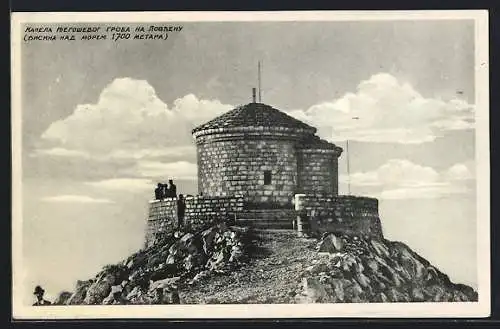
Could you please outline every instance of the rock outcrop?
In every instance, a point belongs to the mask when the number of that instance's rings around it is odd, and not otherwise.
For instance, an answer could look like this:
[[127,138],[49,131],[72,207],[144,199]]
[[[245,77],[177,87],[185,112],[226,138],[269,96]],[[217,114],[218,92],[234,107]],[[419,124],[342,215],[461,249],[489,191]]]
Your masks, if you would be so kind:
[[55,305],[65,305],[72,295],[72,293],[67,291],[63,291],[59,293],[59,294],[56,298],[52,304]]
[[367,236],[329,233],[319,238],[297,237],[297,233],[292,231],[256,231],[241,227],[220,224],[195,232],[176,232],[159,237],[155,244],[135,253],[118,264],[107,266],[93,278],[85,281],[78,281],[74,293],[63,292],[57,299],[55,305],[96,305],[148,304],[249,303],[353,303],[376,302],[454,302],[477,301],[478,295],[471,287],[451,282],[448,276],[441,272],[403,243],[371,238]]
[[120,304],[180,304],[179,288],[185,285],[192,284],[209,276],[214,273],[222,273],[230,271],[243,262],[248,254],[245,250],[249,233],[248,228],[228,227],[224,224],[219,224],[198,232],[177,232],[159,237],[155,244],[132,255],[119,264],[105,266],[93,279],[85,281],[77,281],[75,293],[60,293],[59,304],[73,305]]
[[360,236],[338,235],[331,233],[323,236],[317,247],[318,251],[330,255],[325,258],[306,268],[303,274],[302,291],[296,298],[299,303],[321,302],[328,303],[369,302],[448,302],[477,301],[477,293],[470,287],[460,284],[455,284],[450,281],[449,277],[441,272],[403,243],[384,240],[375,240]]

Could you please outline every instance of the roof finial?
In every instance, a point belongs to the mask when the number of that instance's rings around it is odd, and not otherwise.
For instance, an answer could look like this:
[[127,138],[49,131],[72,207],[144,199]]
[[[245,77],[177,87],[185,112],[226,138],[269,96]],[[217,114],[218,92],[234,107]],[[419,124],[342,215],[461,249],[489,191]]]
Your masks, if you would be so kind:
[[261,61],[258,61],[258,82],[259,98],[259,103],[261,103],[261,73]]
[[255,103],[256,103],[256,88],[252,88],[252,102]]

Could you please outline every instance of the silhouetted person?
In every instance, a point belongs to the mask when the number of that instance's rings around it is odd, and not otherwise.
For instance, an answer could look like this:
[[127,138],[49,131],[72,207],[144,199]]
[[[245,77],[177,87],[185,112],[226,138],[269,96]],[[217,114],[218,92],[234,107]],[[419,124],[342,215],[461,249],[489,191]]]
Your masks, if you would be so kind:
[[155,188],[155,199],[158,200],[164,199],[163,198],[163,184],[159,183],[157,184],[157,188]]
[[168,189],[167,184],[162,184],[162,194],[163,198],[167,198],[170,197]]
[[41,286],[36,286],[34,291],[34,295],[37,297],[37,301],[32,305],[35,306],[44,306],[51,305],[51,302],[44,299],[43,296],[45,292],[44,289],[43,290]]
[[177,205],[178,221],[179,227],[182,227],[184,223],[185,207],[185,202],[184,198],[182,194],[180,194],[178,199],[177,201]]
[[169,180],[168,185],[169,183],[168,192],[168,196],[171,197],[176,197],[177,195],[176,190],[176,186],[173,182],[173,180]]

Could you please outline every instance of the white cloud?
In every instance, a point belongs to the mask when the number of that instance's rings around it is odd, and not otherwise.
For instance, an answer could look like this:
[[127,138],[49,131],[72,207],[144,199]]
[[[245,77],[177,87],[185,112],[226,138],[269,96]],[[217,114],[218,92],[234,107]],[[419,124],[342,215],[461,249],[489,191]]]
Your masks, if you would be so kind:
[[399,188],[395,189],[383,190],[380,195],[380,199],[432,199],[437,198],[448,195],[460,193],[466,193],[467,189],[463,186],[457,186],[448,185],[444,186],[427,186],[408,188]]
[[466,164],[460,163],[461,164],[456,164],[450,167],[445,173],[448,179],[453,180],[469,180],[474,178],[474,174],[472,172]]
[[133,159],[137,160],[146,159],[166,157],[178,157],[196,156],[196,149],[194,145],[189,145],[187,146],[175,146],[167,147],[162,149],[160,148],[154,149],[148,148],[137,150],[132,151],[128,150],[115,150],[110,153],[107,157],[109,159],[124,160],[129,159]]
[[194,94],[189,94],[174,101],[173,111],[177,113],[193,125],[193,127],[206,122],[234,108],[233,105],[223,104],[218,100],[208,100],[198,99]]
[[434,198],[459,193],[464,193],[468,192],[467,187],[461,181],[473,178],[470,169],[464,164],[456,164],[441,173],[430,167],[420,165],[404,159],[391,159],[375,170],[367,172],[360,172],[351,174],[349,179],[344,175],[340,177],[340,182],[346,182],[350,181],[351,186],[368,187],[376,190],[375,196],[385,199],[420,198]]
[[81,195],[57,195],[59,196],[54,196],[42,198],[43,201],[48,202],[53,202],[62,203],[60,202],[69,203],[98,203],[105,204],[114,203],[113,201],[106,199],[98,198],[94,198],[89,196]]
[[460,99],[453,99],[446,101],[439,99],[426,98],[419,94],[410,84],[399,81],[390,74],[379,73],[360,83],[355,93],[347,93],[340,98],[317,104],[304,111],[296,110],[289,112],[295,117],[317,127],[321,136],[332,141],[341,141],[346,139],[373,142],[416,143],[428,142],[443,134],[448,130],[472,129],[474,125],[474,106]]
[[[105,161],[114,161],[118,159],[149,159],[166,156],[179,151],[179,147],[194,154],[194,147],[190,132],[192,128],[229,110],[233,107],[218,100],[200,99],[193,94],[186,95],[175,100],[171,107],[158,98],[154,89],[147,81],[128,78],[118,78],[111,82],[101,93],[96,103],[78,105],[72,114],[51,124],[41,137],[41,145],[34,155],[90,158]],[[462,100],[454,99],[447,101],[425,98],[411,86],[386,73],[378,73],[358,85],[357,91],[348,93],[337,99],[317,104],[305,110],[298,109],[289,111],[289,114],[318,128],[318,133],[324,138],[335,141],[348,139],[375,142],[419,143],[430,141],[448,130],[473,128],[473,106]]]
[[101,93],[97,103],[78,105],[73,113],[67,117],[51,124],[41,137],[41,145],[37,154],[57,156],[89,156],[96,159],[113,161],[117,158],[144,158],[167,154],[169,148],[187,147],[192,146],[191,130],[194,126],[210,119],[232,108],[231,105],[223,104],[217,100],[202,100],[191,94],[185,96],[174,101],[173,107],[169,108],[157,95],[153,87],[146,80],[136,80],[129,78],[119,78],[110,83]]
[[71,150],[59,147],[54,147],[54,148],[35,150],[35,152],[31,155],[34,156],[41,155],[45,155],[63,157],[72,157],[85,158],[89,158],[90,156],[87,152],[75,150]]
[[139,161],[137,164],[137,170],[141,176],[148,177],[152,177],[157,178],[166,177],[174,179],[191,180],[197,178],[197,168],[196,164],[185,161],[179,161],[170,163],[166,163],[155,161]]
[[[196,165],[191,162],[196,154],[191,134],[191,128],[231,109],[231,105],[223,104],[218,100],[199,99],[193,94],[189,94],[174,101],[171,107],[158,98],[154,89],[147,81],[128,78],[118,78],[105,87],[95,104],[78,105],[72,114],[51,124],[41,137],[41,146],[35,151],[35,155],[81,158],[108,162],[111,169],[121,167],[115,173],[116,178],[86,183],[92,186],[115,190],[144,190],[152,188],[155,179],[195,179],[197,174]],[[380,73],[360,83],[355,93],[348,93],[338,99],[315,105],[306,110],[294,110],[288,113],[319,128],[318,133],[326,139],[335,140],[347,138],[375,142],[419,143],[432,140],[447,130],[473,128],[473,106],[461,100],[445,101],[425,98],[407,84],[388,74]],[[373,172],[351,174],[352,185],[378,187],[383,186],[385,191],[411,188],[415,191],[432,187],[436,190],[445,191],[447,182],[469,179],[473,175],[462,166],[456,165],[443,174],[431,168],[396,159],[388,162]],[[385,194],[393,195],[399,191]]]
[[155,184],[149,179],[141,178],[115,178],[113,179],[109,179],[92,182],[86,182],[86,184],[100,189],[115,190],[124,190],[128,191],[141,190],[148,190],[153,189]]
[[101,175],[108,172],[115,178],[86,183],[86,185],[109,190],[151,190],[156,183],[151,179],[163,179],[167,177],[175,179],[196,179],[196,165],[187,161],[195,161],[196,150],[191,133],[192,128],[231,109],[231,105],[223,104],[218,100],[199,99],[193,94],[189,94],[174,101],[171,107],[164,103],[157,95],[154,89],[147,81],[128,78],[117,78],[104,88],[95,104],[81,104],[68,116],[52,123],[41,136],[38,147],[30,156],[58,157],[65,160],[71,157],[86,160],[71,165],[82,167],[73,169],[78,172],[92,161],[98,161]]
[[415,164],[410,161],[402,159],[391,159],[376,170],[371,172],[361,173],[363,172],[351,174],[351,184],[356,185],[393,185],[414,186],[424,184],[433,184],[437,183],[439,179],[439,175],[433,168],[422,166]]

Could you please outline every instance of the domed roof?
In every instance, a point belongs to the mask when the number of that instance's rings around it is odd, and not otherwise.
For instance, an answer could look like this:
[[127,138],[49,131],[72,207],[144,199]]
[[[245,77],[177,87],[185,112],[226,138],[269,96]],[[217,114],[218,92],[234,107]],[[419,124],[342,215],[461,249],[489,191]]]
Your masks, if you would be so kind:
[[253,127],[279,127],[304,130],[311,133],[315,133],[317,129],[309,125],[288,115],[281,111],[263,103],[250,103],[236,108],[197,127],[192,130],[192,134],[204,130],[224,128]]

